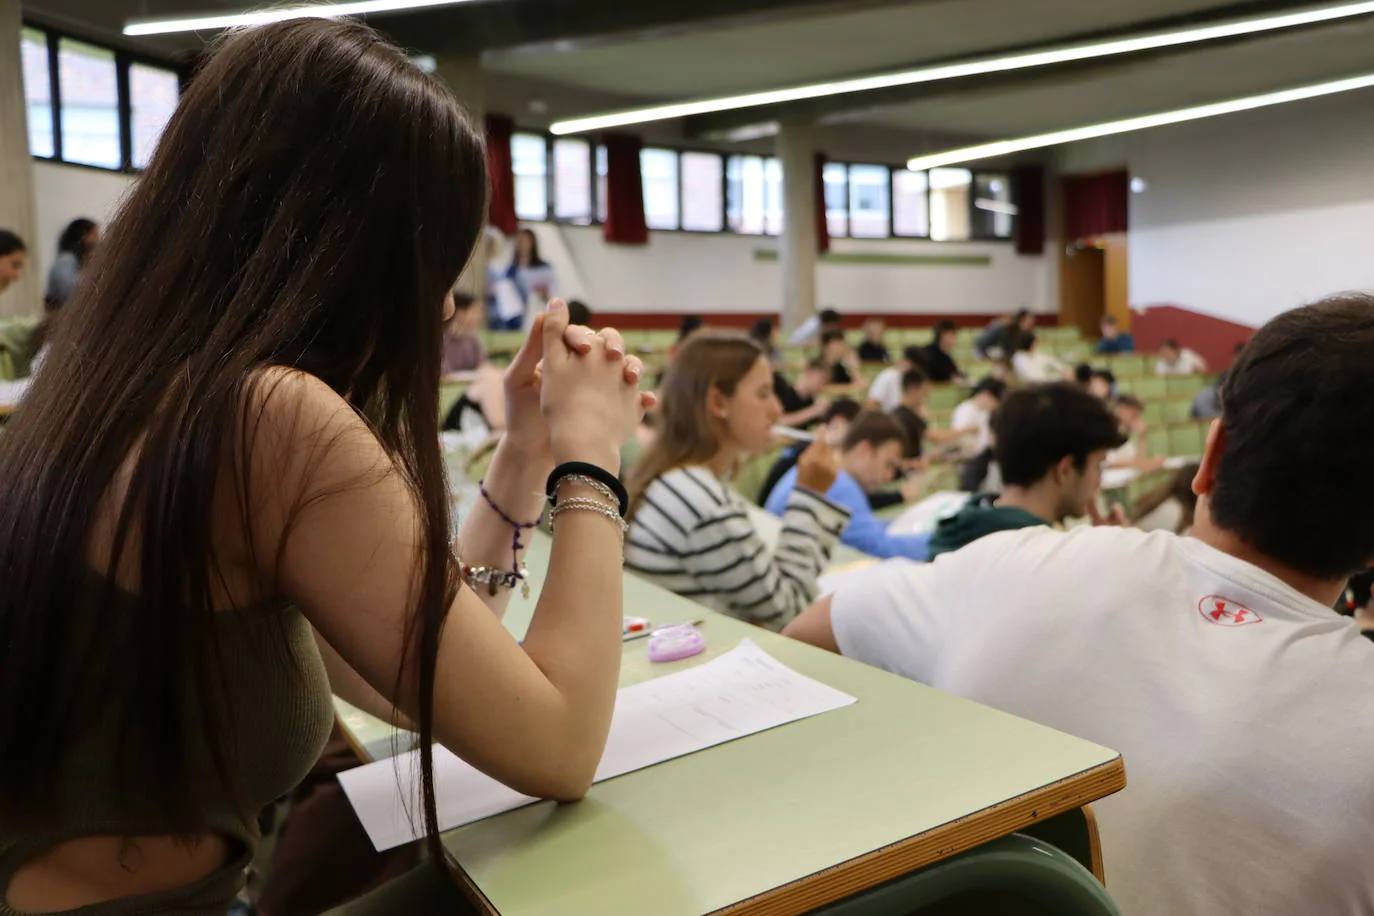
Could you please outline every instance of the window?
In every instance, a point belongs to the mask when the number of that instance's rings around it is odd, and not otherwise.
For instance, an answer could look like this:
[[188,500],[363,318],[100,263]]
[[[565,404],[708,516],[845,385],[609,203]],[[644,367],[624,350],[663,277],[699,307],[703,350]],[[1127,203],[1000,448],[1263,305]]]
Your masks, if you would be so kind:
[[67,161],[116,169],[122,166],[118,79],[114,51],[65,38],[59,39],[60,128],[63,157]]
[[822,177],[828,234],[832,237],[845,237],[848,233],[848,178],[847,167],[842,163],[827,163],[823,166]]
[[929,171],[930,195],[930,235],[932,239],[942,241],[970,239],[970,190],[972,183],[972,174],[968,169],[954,168],[936,168]]
[[130,120],[132,141],[131,152],[133,168],[144,168],[151,158],[153,151],[177,105],[179,92],[179,79],[174,71],[133,62],[129,69]]
[[905,168],[893,170],[893,235],[924,237],[930,234],[928,199],[928,177],[926,172],[914,172]]
[[646,225],[651,229],[679,229],[679,212],[678,153],[669,149],[646,148],[641,150],[640,160]]
[[728,157],[726,166],[727,206],[727,225],[730,230],[743,234],[762,234],[764,225],[764,198],[763,159],[758,156],[746,156],[737,155]]
[[723,158],[720,154],[699,152],[682,152],[680,160],[682,187],[682,226],[683,230],[716,232],[724,229],[723,175]]
[[553,145],[554,181],[554,218],[584,225],[589,224],[593,217],[592,195],[591,150],[586,140],[560,138],[555,140]]
[[1013,233],[1013,221],[1017,211],[1011,200],[1010,179],[1005,173],[980,173],[975,176],[972,218],[972,235],[977,238],[1011,238]]
[[56,155],[52,116],[52,90],[49,66],[49,47],[47,34],[36,29],[24,28],[21,33],[21,51],[22,73],[27,111],[29,146],[31,156],[52,157]]
[[779,159],[771,157],[764,162],[764,232],[770,235],[778,235],[782,232],[784,215],[782,183],[782,167]]
[[547,145],[544,136],[524,133],[514,133],[511,139],[511,152],[516,216],[523,220],[544,220],[548,218],[548,195],[547,191],[548,169]]
[[608,190],[608,154],[605,146],[599,145],[596,150],[596,213],[598,221],[605,223],[607,216]]
[[890,235],[889,216],[890,179],[888,167],[879,165],[864,165],[854,164],[849,167],[849,203],[850,235],[857,238],[882,238]]

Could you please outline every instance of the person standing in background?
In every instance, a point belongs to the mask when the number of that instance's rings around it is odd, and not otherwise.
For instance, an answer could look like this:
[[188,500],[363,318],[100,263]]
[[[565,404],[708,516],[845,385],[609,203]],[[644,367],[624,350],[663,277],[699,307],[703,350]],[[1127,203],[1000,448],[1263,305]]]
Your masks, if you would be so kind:
[[99,225],[92,220],[82,217],[72,221],[63,229],[58,242],[58,256],[49,270],[44,298],[45,311],[51,312],[61,308],[68,300],[76,288],[80,275],[99,240]]
[[492,327],[507,330],[518,330],[526,326],[554,295],[557,278],[552,267],[541,257],[537,238],[532,230],[524,228],[516,235],[514,255],[502,279],[506,285],[496,290],[496,318]]

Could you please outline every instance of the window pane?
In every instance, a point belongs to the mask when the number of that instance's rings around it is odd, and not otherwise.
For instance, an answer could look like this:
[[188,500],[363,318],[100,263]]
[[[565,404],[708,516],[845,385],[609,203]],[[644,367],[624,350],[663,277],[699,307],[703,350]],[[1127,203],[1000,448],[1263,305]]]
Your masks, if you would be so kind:
[[574,139],[556,139],[554,143],[554,213],[556,218],[588,225],[592,219],[590,146],[587,141]]
[[764,168],[765,203],[764,214],[764,230],[766,234],[779,235],[782,230],[784,211],[782,196],[782,167],[779,159],[771,157],[765,161]]
[[843,163],[828,163],[824,165],[822,174],[828,233],[832,237],[844,237],[848,234],[847,169]]
[[730,156],[727,162],[727,222],[730,229],[743,234],[763,234],[765,226],[766,197],[764,160],[759,155]]
[[673,150],[647,148],[641,151],[641,165],[646,225],[651,229],[679,229],[678,154]]
[[23,28],[21,34],[22,75],[27,109],[29,144],[30,153],[35,156],[52,157],[55,152],[52,124],[51,87],[48,60],[48,41],[46,33],[35,29]]
[[121,165],[121,151],[117,80],[114,53],[106,49],[63,38],[59,42],[59,80],[61,100],[61,122],[63,157],[67,161],[118,169]]
[[133,62],[130,66],[129,79],[132,137],[132,165],[137,168],[144,168],[151,158],[154,149],[176,107],[179,93],[179,82],[176,72]]
[[712,153],[684,152],[681,156],[682,188],[682,229],[698,231],[720,231],[723,227],[722,171],[724,162],[720,155]]
[[907,169],[899,169],[893,172],[894,193],[893,210],[894,234],[901,236],[929,236],[929,220],[927,190],[928,181],[926,172],[914,172]]
[[966,240],[970,238],[969,212],[970,206],[969,194],[972,178],[970,170],[958,168],[938,168],[930,170],[929,179],[931,188],[930,201],[931,238],[938,240]]
[[546,220],[548,215],[547,184],[548,163],[547,158],[547,147],[544,137],[531,134],[514,133],[511,139],[512,168],[514,175],[514,191],[516,216],[523,220]]
[[599,144],[596,148],[596,219],[600,222],[605,222],[607,214],[607,204],[608,200],[607,179],[608,168],[607,149]]
[[855,237],[880,238],[889,236],[889,169],[880,165],[856,165],[849,166],[849,175],[851,235]]
[[1011,201],[1010,180],[1005,173],[982,173],[977,175],[974,184],[973,236],[980,238],[1008,238],[1012,237],[1015,208]]

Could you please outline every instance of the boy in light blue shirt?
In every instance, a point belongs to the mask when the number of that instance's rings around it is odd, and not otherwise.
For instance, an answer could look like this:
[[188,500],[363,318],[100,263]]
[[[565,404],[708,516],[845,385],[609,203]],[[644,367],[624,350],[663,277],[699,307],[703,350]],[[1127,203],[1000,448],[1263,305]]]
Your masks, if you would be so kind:
[[[874,411],[862,414],[853,421],[840,448],[841,470],[825,497],[850,510],[850,519],[841,536],[842,543],[878,558],[902,557],[915,560],[927,560],[929,553],[930,534],[889,535],[885,523],[874,515],[868,494],[893,480],[900,469],[905,447],[905,433],[896,420],[888,414]],[[765,508],[777,517],[782,515],[796,482],[797,471],[795,466],[781,478],[768,497]]]

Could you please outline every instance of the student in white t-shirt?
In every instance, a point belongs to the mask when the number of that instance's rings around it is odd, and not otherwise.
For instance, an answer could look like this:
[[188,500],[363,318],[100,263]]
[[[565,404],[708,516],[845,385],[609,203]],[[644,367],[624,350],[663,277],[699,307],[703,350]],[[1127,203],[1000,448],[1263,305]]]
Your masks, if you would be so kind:
[[1021,346],[1012,357],[1012,368],[1019,380],[1028,383],[1045,383],[1066,380],[1072,378],[1072,368],[1052,355],[1040,349],[1037,339],[1034,334],[1027,334],[1022,339]]
[[1331,448],[1342,431],[1374,429],[1368,356],[1374,346],[1374,297],[1351,294],[1282,314],[1259,331],[1228,376],[1223,416],[1211,429],[1194,487],[1198,500],[1192,537],[1109,527],[1056,532],[1044,527],[995,534],[925,565],[892,560],[849,577],[787,628],[789,635],[1116,749],[1125,756],[1128,788],[1096,803],[1108,889],[1125,913],[1147,916],[1279,916],[1374,913],[1374,875],[1367,848],[1374,831],[1374,729],[1370,725],[1374,680],[1374,647],[1350,620],[1331,611],[1349,575],[1374,561],[1374,528],[1367,523],[1374,492],[1366,448]]
[[984,378],[974,388],[969,398],[959,404],[951,416],[951,428],[956,431],[975,431],[969,445],[970,453],[976,455],[991,447],[991,417],[998,405],[1006,389],[1005,383],[993,378]]
[[901,356],[895,364],[880,371],[873,380],[868,392],[868,399],[884,411],[891,412],[901,405],[903,400],[903,377],[910,369],[921,366],[921,348],[916,346],[908,346],[903,351]]
[[1177,340],[1168,339],[1161,344],[1154,372],[1159,376],[1178,375],[1189,375],[1205,373],[1209,370],[1204,359],[1193,350],[1180,346]]

